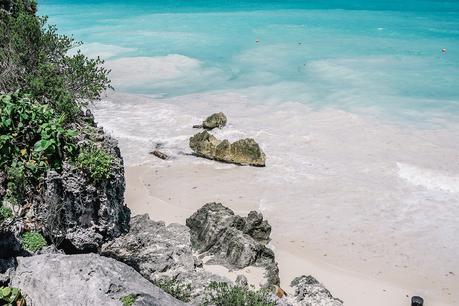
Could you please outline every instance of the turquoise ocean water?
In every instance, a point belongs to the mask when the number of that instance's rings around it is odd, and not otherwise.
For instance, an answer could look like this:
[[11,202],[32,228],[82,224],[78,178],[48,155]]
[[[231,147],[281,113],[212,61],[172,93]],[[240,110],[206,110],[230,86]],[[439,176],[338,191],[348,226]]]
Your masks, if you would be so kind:
[[[38,12],[50,16],[51,23],[57,24],[62,33],[73,33],[76,39],[85,42],[84,51],[92,56],[100,55],[110,61],[122,58],[146,57],[157,58],[174,55],[168,58],[169,67],[161,67],[154,77],[149,76],[136,82],[114,82],[119,90],[167,97],[213,90],[246,90],[258,101],[294,101],[308,104],[312,106],[367,107],[382,109],[395,116],[419,114],[424,118],[432,113],[459,114],[459,1],[337,1],[114,1],[72,1],[42,0]],[[176,73],[165,80],[157,76],[163,69]],[[127,78],[132,71],[118,71]],[[159,69],[155,63],[150,69]],[[180,65],[186,64],[186,72]],[[178,69],[181,77],[175,77]]]

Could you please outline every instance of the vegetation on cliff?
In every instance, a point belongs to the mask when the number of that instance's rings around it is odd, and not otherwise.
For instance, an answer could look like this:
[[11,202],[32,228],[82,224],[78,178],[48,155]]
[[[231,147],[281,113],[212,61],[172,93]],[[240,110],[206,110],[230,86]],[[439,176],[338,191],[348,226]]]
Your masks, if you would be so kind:
[[103,67],[102,59],[89,59],[80,52],[68,52],[81,45],[71,37],[58,34],[56,27],[47,23],[47,18],[36,15],[36,2],[32,0],[0,0],[0,226],[13,223],[11,219],[24,216],[34,200],[43,192],[45,179],[50,170],[61,173],[65,163],[71,165],[85,173],[90,181],[97,182],[108,178],[114,158],[101,141],[94,139],[93,134],[95,127],[92,117],[86,115],[86,108],[90,102],[99,99],[103,91],[111,87],[107,69]]
[[82,107],[86,106],[88,102],[99,98],[101,93],[110,86],[107,69],[102,66],[103,62],[100,58],[90,60],[79,51],[73,55],[69,55],[69,51],[81,45],[71,37],[57,34],[57,27],[47,24],[47,18],[36,16],[36,2],[31,0],[1,0],[0,5],[0,92],[20,92],[30,94],[32,99],[43,104],[47,104],[68,121],[75,121]]

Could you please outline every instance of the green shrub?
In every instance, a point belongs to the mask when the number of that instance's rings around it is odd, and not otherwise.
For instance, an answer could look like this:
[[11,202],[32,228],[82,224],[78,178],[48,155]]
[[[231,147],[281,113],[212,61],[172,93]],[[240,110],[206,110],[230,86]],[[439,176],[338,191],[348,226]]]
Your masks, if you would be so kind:
[[191,285],[182,283],[175,280],[169,279],[161,279],[154,281],[155,285],[163,290],[167,293],[179,300],[183,301],[184,302],[189,302],[191,297]]
[[121,303],[122,301],[123,306],[129,306],[133,305],[136,299],[136,298],[133,294],[129,294],[129,295],[124,296],[120,298]]
[[224,283],[211,282],[206,289],[204,305],[227,306],[275,306],[276,304],[271,297],[271,294],[265,290],[254,291],[244,287],[234,286]]
[[111,167],[114,159],[107,151],[102,148],[97,147],[95,144],[91,143],[83,148],[77,158],[77,166],[81,169],[87,172],[91,178],[95,181],[100,181],[109,178],[110,174]]
[[22,296],[20,290],[16,288],[6,287],[0,287],[0,305],[19,306],[25,306],[26,304],[25,300]]
[[13,216],[11,209],[10,209],[6,207],[0,206],[0,222]]
[[26,232],[22,235],[21,240],[23,248],[30,252],[34,253],[42,248],[47,245],[47,243],[43,236],[40,233],[33,231],[29,232]]
[[[68,52],[81,45],[72,38],[64,35],[59,35],[56,27],[47,24],[47,18],[36,16],[37,9],[35,0],[0,0],[0,172],[6,174],[6,181],[2,183],[7,190],[0,202],[0,206],[12,207],[31,202],[43,192],[43,182],[49,170],[61,171],[65,163],[75,163],[79,152],[79,164],[96,180],[108,178],[111,156],[101,149],[94,150],[86,148],[79,150],[77,139],[85,139],[84,120],[81,115],[83,110],[91,101],[98,100],[102,92],[111,87],[108,77],[109,71],[103,67],[103,61],[99,59],[89,59],[79,51]],[[1,210],[0,219],[9,212]],[[3,227],[6,222],[0,222]]]
[[48,104],[41,104],[32,99],[30,95],[15,94],[0,94],[0,170],[6,173],[7,193],[5,199],[13,204],[22,204],[27,194],[25,188],[30,185],[37,185],[41,177],[50,169],[60,170],[64,156],[73,156],[75,152],[74,138],[77,133],[73,130],[65,127],[62,115],[58,115]]
[[47,24],[47,17],[36,17],[36,5],[34,1],[20,0],[5,0],[0,2],[0,25],[0,92],[14,92],[18,90],[29,93],[39,102],[49,104],[60,114],[65,115],[65,119],[70,120],[77,116],[82,106],[86,105],[88,101],[99,99],[101,92],[111,87],[108,77],[109,71],[102,66],[103,62],[100,58],[90,59],[79,52],[70,55],[69,50],[81,46],[73,38],[63,35],[59,35],[56,27]]

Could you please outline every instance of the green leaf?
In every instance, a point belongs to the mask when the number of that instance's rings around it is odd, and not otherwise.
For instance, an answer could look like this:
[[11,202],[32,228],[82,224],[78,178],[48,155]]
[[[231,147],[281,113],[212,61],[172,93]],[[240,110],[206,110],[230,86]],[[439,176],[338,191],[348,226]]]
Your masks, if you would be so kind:
[[11,119],[7,118],[9,119],[3,119],[2,121],[2,125],[5,127],[10,127],[11,125]]
[[3,297],[8,297],[11,293],[11,288],[7,287],[3,287],[5,288],[2,288],[2,293]]
[[11,293],[12,291],[12,296],[17,297],[19,294],[19,290],[16,288],[12,288]]
[[35,143],[34,147],[34,151],[37,152],[41,152],[45,151],[51,146],[55,143],[54,142],[53,140],[43,140],[43,139]]
[[77,131],[76,131],[72,129],[68,129],[66,132],[66,136],[71,137],[76,137],[78,135]]

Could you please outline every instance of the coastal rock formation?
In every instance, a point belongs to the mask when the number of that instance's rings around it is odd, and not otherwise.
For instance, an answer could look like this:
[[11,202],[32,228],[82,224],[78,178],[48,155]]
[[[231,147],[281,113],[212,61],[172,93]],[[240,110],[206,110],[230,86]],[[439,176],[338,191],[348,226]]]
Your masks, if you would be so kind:
[[208,117],[203,121],[202,126],[204,129],[211,130],[215,128],[221,128],[225,126],[227,122],[227,119],[224,113],[220,112],[219,113],[215,113]]
[[232,210],[224,206],[220,203],[208,203],[186,220],[186,225],[190,228],[191,234],[191,241],[194,249],[200,254],[213,257],[207,263],[223,265],[230,269],[241,269],[250,266],[265,267],[266,286],[279,284],[278,268],[273,251],[266,246],[271,231],[271,227],[263,218],[261,214],[255,212],[251,212],[248,217],[244,218],[234,214]]
[[185,305],[152,284],[130,267],[113,259],[103,257],[95,254],[73,255],[49,254],[29,257],[17,257],[17,270],[11,275],[11,286],[19,288],[26,297],[28,305],[40,306],[55,305],[121,305],[120,299],[130,294],[135,300],[134,305],[169,305],[174,306]]
[[166,226],[164,222],[156,222],[149,219],[148,215],[142,215],[134,216],[131,220],[129,233],[119,237],[103,245],[101,252],[102,255],[112,257],[129,265],[139,272],[147,279],[153,282],[163,279],[173,280],[184,285],[190,286],[190,299],[197,304],[200,295],[205,288],[211,281],[220,282],[229,282],[228,279],[207,272],[202,269],[202,261],[193,256],[190,237],[190,231],[188,227],[178,224],[170,224]]
[[125,184],[123,162],[116,141],[102,133],[100,137],[105,149],[115,158],[108,179],[96,182],[90,181],[83,172],[70,164],[64,163],[62,172],[49,171],[46,177],[44,185],[44,191],[41,197],[37,199],[29,213],[28,217],[41,227],[46,235],[62,242],[61,246],[69,253],[93,252],[98,250],[102,244],[128,231],[129,227],[130,210],[124,204],[124,196]]
[[190,147],[197,156],[203,157],[214,160],[243,165],[261,166],[261,167],[265,166],[266,158],[264,153],[256,142],[250,138],[239,140],[231,144],[228,140],[221,141],[206,131],[204,131],[191,137],[189,143]]
[[170,224],[166,226],[164,222],[157,222],[150,220],[148,214],[134,216],[131,220],[129,233],[104,244],[100,254],[117,259],[133,267],[148,279],[155,280],[160,274],[165,273],[170,277],[175,278],[180,274],[186,272],[193,271],[195,267],[195,261],[192,253],[189,230],[186,226],[178,224]]
[[291,283],[291,287],[294,287],[295,289],[294,305],[308,306],[312,305],[317,306],[342,306],[343,302],[339,298],[334,298],[328,290],[312,276],[307,276],[303,275],[294,279]]

